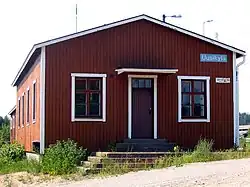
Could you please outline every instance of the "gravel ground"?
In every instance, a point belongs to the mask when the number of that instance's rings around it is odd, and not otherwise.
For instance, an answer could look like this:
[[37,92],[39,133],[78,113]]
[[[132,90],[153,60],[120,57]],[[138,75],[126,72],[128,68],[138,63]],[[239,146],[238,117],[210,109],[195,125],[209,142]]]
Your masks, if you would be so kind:
[[78,187],[132,187],[187,187],[200,186],[241,187],[250,186],[250,159],[242,159],[240,160],[233,160],[221,161],[205,163],[197,163],[191,164],[181,167],[174,167],[166,169],[153,170],[149,171],[143,171],[127,173],[127,174],[116,177],[111,177],[103,179],[91,179],[79,182],[61,185],[53,185],[51,186]]
[[22,187],[33,186],[40,186],[54,187],[58,186],[63,187],[190,187],[203,186],[210,187],[214,186],[225,187],[243,187],[250,186],[250,159],[242,159],[238,160],[233,160],[221,161],[205,163],[199,163],[189,164],[182,167],[173,167],[165,169],[161,169],[146,171],[133,172],[122,175],[115,177],[109,177],[100,179],[87,179],[80,181],[75,182],[71,181],[67,183],[56,182],[35,184],[24,184],[12,185],[15,186]]

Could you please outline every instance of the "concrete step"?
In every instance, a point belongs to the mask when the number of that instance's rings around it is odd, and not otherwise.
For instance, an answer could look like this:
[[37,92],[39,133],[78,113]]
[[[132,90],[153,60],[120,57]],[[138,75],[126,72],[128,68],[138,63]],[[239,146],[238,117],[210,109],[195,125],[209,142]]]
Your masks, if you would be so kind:
[[145,166],[146,165],[150,166],[154,165],[155,161],[158,157],[153,157],[151,158],[108,158],[100,159],[100,162],[98,162],[84,161],[82,166],[86,168],[102,168],[106,166],[115,166],[113,165],[126,166],[131,167],[135,165]]
[[118,143],[117,142],[116,147],[121,147],[121,146],[123,147],[136,146],[151,147],[173,147],[176,145],[173,143],[165,143],[161,142],[163,143]]
[[96,157],[107,158],[149,158],[156,157],[169,156],[177,154],[173,152],[96,152],[95,155]]
[[167,143],[169,142],[165,139],[124,139],[123,142],[126,143]]
[[171,143],[167,143],[161,142],[163,143],[117,143],[116,146],[116,151],[126,151],[131,152],[135,151],[140,152],[146,151],[144,152],[154,152],[159,151],[164,152],[169,151],[173,151],[175,144]]
[[[137,148],[129,149],[129,152],[160,152],[158,151],[165,152],[169,152],[174,150],[170,148],[156,148],[140,147],[135,147]],[[126,148],[117,148],[116,151],[121,152],[128,152],[128,149]]]

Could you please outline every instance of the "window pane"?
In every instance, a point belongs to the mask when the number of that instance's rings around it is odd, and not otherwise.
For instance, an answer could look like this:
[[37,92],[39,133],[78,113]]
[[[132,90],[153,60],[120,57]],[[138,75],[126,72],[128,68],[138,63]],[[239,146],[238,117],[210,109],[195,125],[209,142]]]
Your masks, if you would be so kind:
[[78,103],[86,103],[86,94],[79,93],[81,94],[77,93],[75,95],[75,102]]
[[100,102],[100,93],[91,93],[90,96],[90,103],[94,103],[99,104]]
[[197,104],[202,105],[204,105],[204,95],[194,95],[194,102],[197,106]]
[[86,94],[76,94],[75,97],[75,113],[76,117],[79,116],[77,117],[81,116],[85,116],[86,114]]
[[191,105],[192,99],[191,100],[191,95],[187,94],[183,94],[182,101],[182,105]]
[[182,88],[182,92],[191,92],[191,82],[189,81],[182,81],[182,85],[181,83]]
[[97,79],[97,80],[90,79],[88,83],[89,85],[89,89],[92,90],[100,90],[100,80]]
[[139,79],[139,88],[144,88],[145,86],[145,80],[143,79]]
[[33,120],[37,119],[36,118],[36,83],[34,83],[33,86],[33,112],[32,117],[33,115]]
[[204,117],[205,115],[204,106],[199,105],[195,105],[194,110],[194,116],[199,116]]
[[86,79],[82,78],[76,78],[75,85],[75,89],[79,91],[82,90],[86,90]]
[[139,83],[138,79],[132,79],[132,87],[134,88],[138,88],[139,87]]
[[192,110],[191,106],[187,105],[182,105],[182,117],[188,117],[192,116]]
[[151,81],[153,80],[149,79],[146,79],[145,82],[145,87],[147,88],[151,88],[152,86],[151,85]]
[[194,81],[194,92],[204,92],[204,81]]
[[90,104],[89,115],[92,116],[100,116],[100,105],[98,104],[92,103]]
[[80,103],[79,103],[75,105],[75,116],[77,117],[86,116],[86,104]]
[[30,109],[29,102],[29,89],[27,92],[27,113],[26,120],[27,118],[27,123],[29,123],[29,107]]

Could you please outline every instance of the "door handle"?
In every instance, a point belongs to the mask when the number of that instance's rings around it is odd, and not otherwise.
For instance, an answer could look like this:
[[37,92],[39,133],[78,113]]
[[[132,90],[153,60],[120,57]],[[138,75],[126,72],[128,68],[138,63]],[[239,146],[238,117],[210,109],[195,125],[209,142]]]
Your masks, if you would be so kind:
[[149,108],[148,110],[150,115],[152,112],[152,108]]

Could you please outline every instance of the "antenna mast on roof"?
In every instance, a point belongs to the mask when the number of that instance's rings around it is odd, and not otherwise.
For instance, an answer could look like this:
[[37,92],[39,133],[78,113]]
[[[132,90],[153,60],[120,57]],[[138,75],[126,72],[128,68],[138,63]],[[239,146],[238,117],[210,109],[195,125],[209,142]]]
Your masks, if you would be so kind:
[[76,33],[77,31],[77,3],[76,6],[76,13],[75,11],[76,15]]

